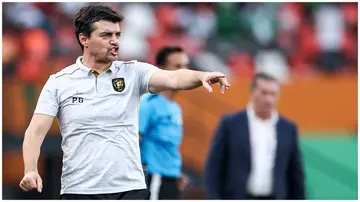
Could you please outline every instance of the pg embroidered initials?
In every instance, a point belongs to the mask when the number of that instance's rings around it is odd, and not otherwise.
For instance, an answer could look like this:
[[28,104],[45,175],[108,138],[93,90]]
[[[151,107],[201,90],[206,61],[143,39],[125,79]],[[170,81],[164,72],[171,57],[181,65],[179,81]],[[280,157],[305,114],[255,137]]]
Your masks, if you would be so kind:
[[79,97],[72,97],[72,103],[83,103],[83,98]]

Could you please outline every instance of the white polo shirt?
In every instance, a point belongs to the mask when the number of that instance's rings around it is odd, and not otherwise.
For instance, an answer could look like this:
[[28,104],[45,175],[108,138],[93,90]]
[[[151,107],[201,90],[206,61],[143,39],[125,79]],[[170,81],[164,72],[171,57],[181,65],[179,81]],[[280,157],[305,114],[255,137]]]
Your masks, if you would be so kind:
[[61,182],[61,194],[67,193],[78,194],[99,194],[114,193],[146,188],[145,180],[141,163],[138,134],[138,108],[140,96],[148,91],[148,86],[150,78],[159,68],[149,64],[135,61],[126,62],[118,61],[113,62],[110,68],[96,77],[89,68],[83,65],[79,56],[76,63],[49,77],[41,93],[34,113],[57,116],[62,137],[63,163]]

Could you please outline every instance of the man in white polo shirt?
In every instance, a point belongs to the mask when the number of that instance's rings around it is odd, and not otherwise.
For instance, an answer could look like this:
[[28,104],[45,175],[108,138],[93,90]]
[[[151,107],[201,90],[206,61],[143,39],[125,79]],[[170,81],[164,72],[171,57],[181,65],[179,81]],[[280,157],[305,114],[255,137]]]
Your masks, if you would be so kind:
[[23,146],[23,154],[25,170],[25,175],[19,185],[25,191],[35,190],[42,192],[42,180],[37,170],[37,163],[40,153],[40,147],[55,117],[58,118],[62,136],[63,164],[61,180],[61,199],[149,199],[149,194],[146,185],[140,158],[138,130],[138,106],[140,96],[146,92],[157,93],[166,90],[186,90],[195,88],[203,85],[211,94],[212,90],[211,85],[220,82],[222,94],[229,86],[224,74],[217,72],[202,72],[187,70],[165,71],[149,64],[135,61],[125,62],[117,61],[120,35],[120,24],[123,19],[116,11],[109,7],[101,5],[91,5],[80,9],[75,18],[75,33],[84,55],[77,59],[75,64],[69,66],[57,73],[50,76],[41,93],[33,117],[25,134]]

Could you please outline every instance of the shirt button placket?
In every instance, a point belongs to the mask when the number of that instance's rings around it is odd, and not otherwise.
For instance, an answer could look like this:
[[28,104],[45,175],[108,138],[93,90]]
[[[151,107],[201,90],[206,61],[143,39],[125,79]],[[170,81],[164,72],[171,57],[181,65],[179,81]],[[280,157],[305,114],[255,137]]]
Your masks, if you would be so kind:
[[103,75],[99,74],[98,79],[98,94],[100,95],[102,92],[102,87],[101,89],[102,83],[102,76]]
[[98,88],[99,86],[98,90],[98,94],[102,95],[103,93],[103,85],[104,79],[104,75],[103,72],[100,76],[99,74],[99,84]]

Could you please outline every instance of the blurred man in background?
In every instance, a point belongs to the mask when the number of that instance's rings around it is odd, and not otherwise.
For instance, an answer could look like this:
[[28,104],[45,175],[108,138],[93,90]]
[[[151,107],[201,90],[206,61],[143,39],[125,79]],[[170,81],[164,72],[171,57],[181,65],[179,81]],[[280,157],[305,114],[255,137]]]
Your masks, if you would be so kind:
[[205,169],[205,184],[208,197],[212,199],[305,199],[304,186],[304,177],[301,153],[298,143],[298,133],[296,125],[292,122],[279,115],[275,108],[279,94],[280,86],[277,80],[268,74],[262,73],[257,73],[252,80],[250,102],[246,109],[223,117],[219,124],[210,149]]
[[[187,177],[182,174],[182,159],[179,149],[183,136],[182,111],[180,107],[174,100],[177,91],[169,90],[156,94],[145,94],[140,101],[140,110],[139,129],[141,137],[140,147],[141,151],[142,163],[146,167],[148,180],[147,181],[148,187],[151,193],[150,199],[164,199],[171,200],[180,198],[180,193],[185,187],[188,182]],[[178,47],[165,47],[159,51],[156,57],[156,65],[160,68],[166,70],[172,70],[187,69],[189,64],[189,58],[182,48]]]
[[54,117],[58,117],[62,137],[63,163],[61,182],[61,199],[149,199],[149,193],[146,187],[145,178],[141,163],[138,130],[138,102],[141,95],[148,92],[159,93],[165,90],[181,90],[192,89],[203,85],[211,94],[212,90],[211,84],[220,82],[222,94],[229,86],[224,74],[216,72],[201,72],[182,69],[175,71],[162,70],[150,64],[136,61],[125,62],[117,61],[119,57],[120,25],[123,19],[115,10],[110,7],[101,5],[92,5],[81,8],[77,14],[74,23],[76,36],[83,53],[76,61],[76,63],[65,68],[59,72],[50,76],[41,93],[33,116],[29,126],[26,131],[23,146],[23,154],[25,171],[24,176],[19,185],[25,191],[36,190],[41,193],[43,184],[37,169],[41,146],[46,135],[52,124]]

